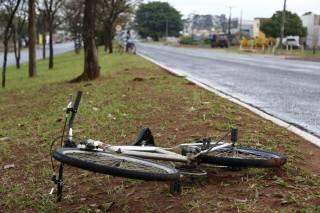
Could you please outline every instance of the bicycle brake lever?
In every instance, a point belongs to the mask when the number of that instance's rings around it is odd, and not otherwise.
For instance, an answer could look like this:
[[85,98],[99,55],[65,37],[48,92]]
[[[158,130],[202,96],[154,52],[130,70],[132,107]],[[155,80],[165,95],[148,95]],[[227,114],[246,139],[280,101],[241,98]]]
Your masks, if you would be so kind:
[[67,104],[68,103],[66,108],[63,109],[63,111],[67,114],[72,111],[73,97],[71,94],[68,98]]

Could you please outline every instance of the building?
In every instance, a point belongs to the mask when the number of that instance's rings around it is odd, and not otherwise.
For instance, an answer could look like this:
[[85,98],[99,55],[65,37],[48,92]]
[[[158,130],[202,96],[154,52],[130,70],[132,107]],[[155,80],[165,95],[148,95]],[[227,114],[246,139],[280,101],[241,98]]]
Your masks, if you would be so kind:
[[319,49],[320,45],[320,15],[313,14],[312,12],[308,12],[303,15],[302,15],[301,19],[303,24],[307,29],[307,31],[306,44],[308,48],[318,47]]
[[[188,18],[184,20],[184,24],[183,35],[186,36],[192,36],[195,40],[206,38],[213,34],[223,34],[227,33],[228,29],[228,19],[225,14],[219,15],[201,15],[191,14]],[[231,32],[235,31],[239,26],[238,24],[239,22],[237,18],[235,18],[231,20]]]
[[261,30],[261,26],[262,22],[269,20],[269,18],[255,18],[253,24],[253,38],[260,37],[265,37],[265,35]]
[[244,20],[239,24],[239,28],[238,31],[239,33],[241,29],[241,35],[244,36],[249,37],[247,38],[252,38],[254,35],[254,26],[255,22],[250,20]]

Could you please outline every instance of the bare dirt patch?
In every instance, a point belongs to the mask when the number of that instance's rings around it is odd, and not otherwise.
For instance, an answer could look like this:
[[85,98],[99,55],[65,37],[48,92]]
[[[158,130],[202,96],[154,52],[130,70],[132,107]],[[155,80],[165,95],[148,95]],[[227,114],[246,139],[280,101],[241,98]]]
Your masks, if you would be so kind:
[[[25,211],[30,212],[48,212],[52,211],[65,212],[86,212],[103,211],[110,203],[115,202],[111,212],[257,212],[292,211],[297,210],[318,211],[320,203],[319,158],[320,154],[318,149],[299,137],[253,114],[247,110],[199,88],[183,79],[171,75],[133,55],[126,64],[118,67],[101,69],[109,71],[96,82],[72,84],[58,82],[40,86],[33,90],[14,90],[1,94],[0,135],[9,136],[13,140],[5,145],[0,142],[0,166],[7,164],[14,163],[16,167],[9,170],[0,170],[0,209],[7,212]],[[50,179],[52,174],[49,153],[50,141],[60,133],[62,122],[56,122],[63,117],[61,111],[65,105],[67,96],[79,89],[83,90],[84,94],[75,126],[75,136],[82,138],[95,138],[113,144],[131,144],[141,127],[150,127],[155,137],[156,145],[169,147],[201,137],[220,137],[233,126],[240,129],[239,141],[241,145],[282,152],[288,156],[288,164],[279,170],[261,169],[248,169],[237,171],[219,168],[204,168],[210,172],[207,180],[184,182],[181,196],[173,196],[169,194],[169,187],[167,183],[137,181],[97,174],[66,166],[64,200],[57,204],[54,197],[47,194],[53,185]],[[109,57],[108,63],[122,61],[121,55]],[[143,81],[132,81],[136,78],[143,78]]]

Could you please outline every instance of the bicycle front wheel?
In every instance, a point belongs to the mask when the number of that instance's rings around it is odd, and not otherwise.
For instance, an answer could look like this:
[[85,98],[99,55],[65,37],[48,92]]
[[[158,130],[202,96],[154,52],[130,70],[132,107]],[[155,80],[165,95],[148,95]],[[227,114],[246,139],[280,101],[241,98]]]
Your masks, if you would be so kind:
[[287,157],[279,153],[272,152],[242,147],[230,147],[232,146],[213,151],[206,154],[198,156],[202,163],[212,164],[230,167],[234,167],[239,168],[244,167],[263,168],[267,168],[280,167],[286,163]]
[[59,161],[66,164],[94,172],[106,174],[114,176],[126,177],[126,178],[146,180],[153,181],[174,181],[179,179],[180,175],[178,171],[174,168],[160,164],[145,160],[112,153],[83,150],[75,148],[62,148],[55,151],[53,155],[54,158]]

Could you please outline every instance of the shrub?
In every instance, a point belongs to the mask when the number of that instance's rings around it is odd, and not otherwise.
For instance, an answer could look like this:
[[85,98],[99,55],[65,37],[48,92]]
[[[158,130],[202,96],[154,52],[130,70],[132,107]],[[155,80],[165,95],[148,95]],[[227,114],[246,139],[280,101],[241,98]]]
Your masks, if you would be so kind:
[[267,39],[264,37],[257,37],[255,41],[255,45],[257,48],[264,47],[262,46],[267,47],[268,47],[268,39]]
[[245,38],[241,38],[243,39],[240,41],[241,46],[244,47],[248,47],[249,46],[249,42],[247,38],[243,37]]
[[198,44],[198,42],[192,39],[193,38],[189,36],[185,36],[180,39],[180,44],[187,45],[194,45]]
[[207,38],[205,39],[201,42],[205,45],[211,45],[212,42],[211,39]]

